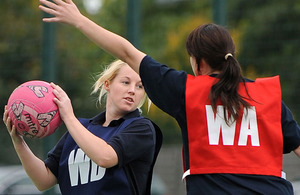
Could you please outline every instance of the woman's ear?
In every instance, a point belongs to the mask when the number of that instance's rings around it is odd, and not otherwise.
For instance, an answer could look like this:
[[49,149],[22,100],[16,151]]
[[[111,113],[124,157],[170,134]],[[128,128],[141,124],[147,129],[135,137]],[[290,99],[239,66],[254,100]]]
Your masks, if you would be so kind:
[[197,65],[196,60],[194,56],[190,56],[190,62],[193,72],[195,76],[201,75],[198,64]]
[[109,82],[110,81],[106,80],[104,82],[104,87],[106,91],[109,91]]

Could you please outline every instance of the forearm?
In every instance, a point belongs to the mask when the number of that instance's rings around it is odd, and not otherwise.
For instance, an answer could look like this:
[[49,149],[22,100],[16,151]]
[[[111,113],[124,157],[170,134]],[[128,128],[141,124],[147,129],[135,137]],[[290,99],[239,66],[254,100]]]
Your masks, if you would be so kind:
[[45,190],[50,188],[56,184],[57,183],[57,179],[45,165],[44,162],[34,155],[26,143],[24,141],[18,144],[14,143],[14,145],[15,149],[20,160],[27,174],[39,190]]
[[61,119],[63,120],[70,134],[77,144],[84,152],[89,158],[102,167],[111,167],[117,164],[117,156],[113,148],[109,145],[102,139],[96,136],[86,129],[79,121],[74,114],[72,106],[71,101],[63,89],[57,85],[51,82],[51,86],[54,88],[53,92],[56,97],[52,100],[58,105]]
[[107,142],[100,138],[96,136],[86,129],[77,119],[72,117],[73,118],[68,118],[67,120],[63,120],[69,132],[77,144],[84,152],[89,158],[97,164],[102,167],[107,168],[114,166],[118,163],[118,160],[116,152],[114,150]]
[[139,73],[139,66],[141,61],[145,55],[144,53],[136,49],[129,41],[122,37],[114,33],[109,31],[98,25],[84,16],[82,14],[81,19],[80,19],[75,27],[78,29],[87,37],[101,48],[107,52],[120,59],[128,64],[138,73]]

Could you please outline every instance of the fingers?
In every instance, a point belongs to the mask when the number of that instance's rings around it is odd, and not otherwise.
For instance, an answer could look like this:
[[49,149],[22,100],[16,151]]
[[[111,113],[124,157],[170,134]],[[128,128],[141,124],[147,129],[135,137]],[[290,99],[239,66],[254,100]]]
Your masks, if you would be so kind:
[[39,8],[48,13],[51,14],[55,13],[54,11],[58,9],[58,4],[56,3],[50,2],[52,1],[44,0],[40,0],[40,4],[41,4],[39,7]]
[[56,17],[44,18],[43,17],[43,21],[46,22],[58,22],[60,21],[59,16],[59,8],[64,2],[60,0],[54,0],[53,2],[46,0],[40,0],[41,5],[39,7],[40,10],[51,15],[55,16]]
[[73,0],[66,0],[66,2],[65,2],[61,0],[53,0],[53,2],[52,2],[48,0],[40,0],[40,4],[41,4],[39,7],[41,10],[47,13],[57,16],[57,14],[59,10],[60,7],[64,7],[68,5],[66,4],[70,4],[75,5],[72,1]]
[[8,114],[7,109],[7,105],[5,105],[4,110],[3,119],[3,121],[6,125],[6,122]]
[[63,5],[67,3],[74,3],[72,2],[73,1],[67,0],[65,2],[61,0],[54,0],[52,1],[58,5]]
[[12,125],[11,129],[10,134],[16,136],[20,136],[20,135],[16,129],[15,125]]
[[53,94],[57,97],[53,99],[55,103],[58,103],[58,101],[63,101],[67,99],[68,99],[68,97],[64,90],[58,85],[57,85],[52,82],[50,84],[52,88],[53,86]]
[[3,122],[4,122],[9,133],[12,138],[13,141],[15,142],[21,140],[22,140],[22,136],[20,135],[16,129],[16,128],[8,114],[7,106],[5,106],[4,111],[3,118]]
[[70,4],[74,4],[72,0],[65,0],[65,2]]
[[61,0],[51,0],[53,1],[45,0],[40,0],[40,4],[42,4],[48,7],[56,10],[61,4],[62,6],[68,4],[75,4],[71,1],[73,0],[66,0],[65,2]]
[[43,18],[44,23],[45,22],[57,22],[69,24],[75,26],[78,21],[76,20],[80,18],[81,14],[77,7],[73,2],[72,0],[64,0],[66,1],[58,0],[53,0],[52,2],[48,0],[40,0],[40,2],[39,9],[45,12],[46,13],[53,15],[53,17]]
[[12,123],[11,119],[8,115],[8,112],[6,108],[3,118],[3,122],[5,123],[7,129],[11,134],[12,129],[15,129],[14,125],[12,125]]
[[53,94],[54,94],[56,98],[55,98],[52,100],[56,103],[58,103],[59,97],[58,98],[59,94],[59,90],[58,92],[59,88],[59,86],[57,85],[52,82],[51,81],[50,85],[53,89]]
[[9,131],[10,131],[11,127],[11,120],[9,116],[8,115],[7,106],[5,106],[4,111],[3,117],[3,121]]
[[[55,11],[56,5],[53,3],[49,1],[44,0],[40,0],[41,5],[42,4],[44,4],[39,6],[39,9],[44,12],[50,14],[54,16],[57,16],[57,12]],[[57,17],[51,17],[49,18],[43,18],[42,20],[45,22],[58,22],[58,21]]]
[[54,83],[52,81],[50,84],[51,87],[56,88],[56,86],[59,86]]
[[12,127],[11,122],[12,124],[10,117],[7,117],[6,123],[5,123],[8,130],[11,131]]
[[58,85],[57,85],[52,82],[51,81],[50,86],[54,89],[53,92],[56,96],[57,95],[60,94],[64,92],[62,88]]
[[50,86],[55,89],[56,86],[57,85],[52,82],[50,82]]

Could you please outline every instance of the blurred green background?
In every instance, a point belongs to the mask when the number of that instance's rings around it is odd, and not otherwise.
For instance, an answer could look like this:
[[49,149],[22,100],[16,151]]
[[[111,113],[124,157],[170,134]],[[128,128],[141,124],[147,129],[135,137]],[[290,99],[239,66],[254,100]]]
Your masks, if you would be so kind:
[[[300,91],[297,86],[300,82],[300,35],[300,0],[283,1],[261,0],[220,0],[147,0],[133,1],[139,12],[135,21],[129,22],[134,10],[127,6],[127,0],[103,0],[101,9],[93,13],[87,11],[82,0],[74,0],[83,14],[104,27],[125,37],[130,38],[129,29],[132,24],[137,25],[137,33],[132,41],[143,51],[162,63],[174,68],[192,73],[189,63],[189,58],[185,50],[185,40],[189,32],[202,23],[213,22],[219,23],[227,27],[231,32],[237,47],[237,57],[244,71],[244,75],[251,79],[267,76],[280,75],[281,79],[283,99],[293,112],[296,119],[300,117]],[[74,28],[66,25],[54,24],[50,29],[46,29],[42,21],[43,14],[38,8],[39,2],[35,0],[1,0],[0,5],[0,115],[2,120],[4,107],[13,89],[24,82],[35,79],[53,81],[63,87],[71,99],[77,117],[92,117],[104,108],[95,106],[97,97],[90,95],[95,75],[103,70],[103,65],[109,64],[114,58],[100,49]],[[162,129],[164,136],[164,146],[176,144],[181,145],[180,129],[175,121],[152,104],[149,114],[144,110],[144,115],[154,120]],[[2,121],[0,125],[0,164],[18,164],[19,161],[14,151],[10,138]],[[35,139],[27,141],[32,150],[43,159],[46,149],[51,148],[66,130],[63,124],[56,133],[47,138],[41,140]],[[52,58],[48,59],[44,57],[52,51]],[[49,77],[49,73],[55,75]]]

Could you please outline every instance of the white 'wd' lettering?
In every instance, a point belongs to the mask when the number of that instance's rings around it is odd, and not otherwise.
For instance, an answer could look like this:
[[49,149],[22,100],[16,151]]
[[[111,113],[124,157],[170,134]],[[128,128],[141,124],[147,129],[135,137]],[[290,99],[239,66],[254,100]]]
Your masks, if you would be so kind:
[[[80,180],[81,184],[86,184],[86,183],[100,180],[104,176],[106,169],[99,166],[97,164],[90,160],[90,158],[79,148],[75,155],[75,150],[71,151],[68,161],[69,172],[70,178],[71,186],[77,186],[78,184],[78,179],[80,176]],[[89,176],[90,168],[91,169],[91,173]]]
[[[217,114],[215,115],[211,106],[206,104],[206,111],[208,130],[209,145],[219,145],[220,134],[222,131],[222,137],[223,145],[234,145],[234,141],[236,125],[236,122],[232,122],[230,126],[226,124],[226,123],[222,116],[224,116],[224,111],[223,106],[217,106]],[[238,145],[243,146],[247,144],[248,137],[250,137],[252,146],[260,146],[257,122],[256,112],[255,107],[250,107],[247,112],[245,109],[242,119],[239,138]]]

